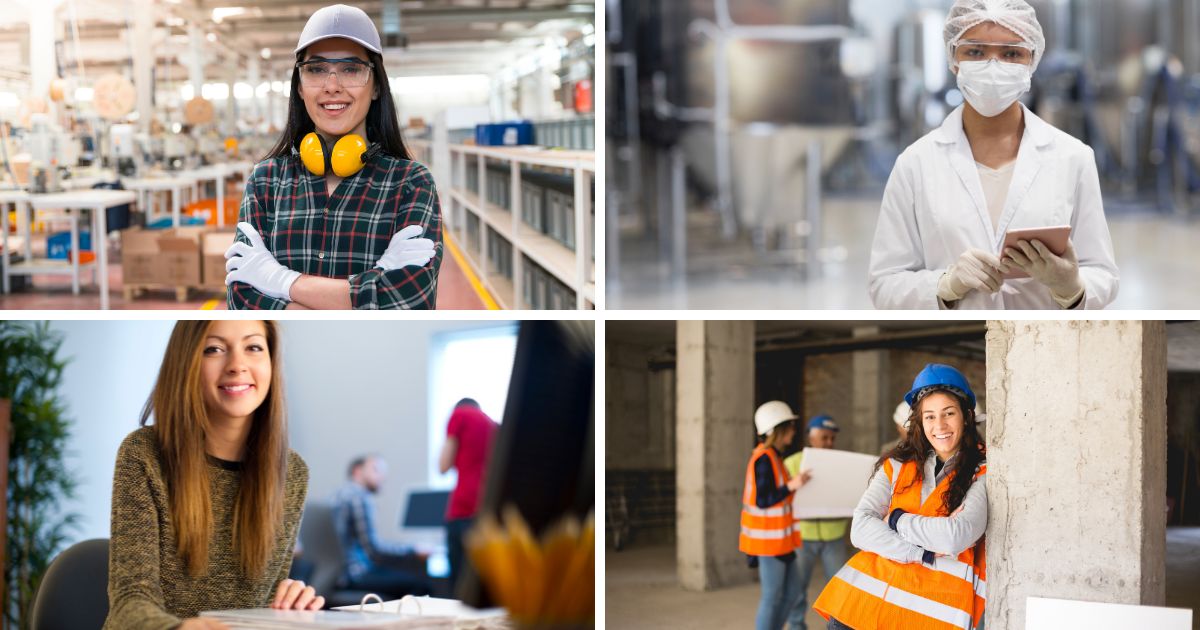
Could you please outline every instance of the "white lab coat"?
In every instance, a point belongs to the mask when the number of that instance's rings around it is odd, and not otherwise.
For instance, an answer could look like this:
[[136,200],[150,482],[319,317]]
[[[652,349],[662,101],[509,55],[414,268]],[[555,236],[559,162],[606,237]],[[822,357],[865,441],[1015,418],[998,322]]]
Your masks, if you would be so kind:
[[[876,308],[939,309],[936,292],[939,278],[969,247],[1000,254],[1006,230],[1071,224],[1071,238],[1079,261],[1080,277],[1086,291],[1081,307],[1100,310],[1112,302],[1118,291],[1118,273],[1104,211],[1092,148],[1050,125],[1025,108],[1025,127],[1006,203],[997,228],[993,228],[975,162],[962,125],[962,105],[948,116],[941,126],[915,142],[900,155],[886,187],[872,248],[869,272],[869,292]],[[1005,281],[999,292],[971,291],[957,306],[966,309],[1059,309],[1048,289],[1034,278]]]

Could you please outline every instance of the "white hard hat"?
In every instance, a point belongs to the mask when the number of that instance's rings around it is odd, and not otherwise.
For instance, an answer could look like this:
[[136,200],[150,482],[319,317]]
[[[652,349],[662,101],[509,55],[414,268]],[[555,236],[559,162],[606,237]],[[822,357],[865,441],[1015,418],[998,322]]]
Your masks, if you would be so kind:
[[338,4],[321,8],[311,15],[301,33],[295,52],[299,52],[316,42],[334,37],[349,39],[376,53],[382,54],[380,37],[373,20],[361,9],[342,4]]
[[758,407],[753,417],[758,435],[765,435],[778,425],[798,418],[787,403],[778,400],[767,402]]
[[894,423],[902,427],[908,420],[911,409],[910,405],[906,401],[901,401],[895,409],[893,416]]

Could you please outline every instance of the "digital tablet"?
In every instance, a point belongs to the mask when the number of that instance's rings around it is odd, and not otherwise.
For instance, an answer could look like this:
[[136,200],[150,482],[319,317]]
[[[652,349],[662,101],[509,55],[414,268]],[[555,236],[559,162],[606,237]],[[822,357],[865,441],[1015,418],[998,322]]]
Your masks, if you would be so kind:
[[[1005,249],[1011,248],[1021,251],[1016,242],[1020,240],[1032,241],[1039,240],[1052,252],[1056,255],[1062,255],[1066,250],[1072,226],[1064,225],[1010,230],[1006,232],[1001,253],[1002,262],[1007,259],[1003,254]],[[1012,279],[1029,278],[1028,274],[1015,267],[1004,275],[1004,279]]]

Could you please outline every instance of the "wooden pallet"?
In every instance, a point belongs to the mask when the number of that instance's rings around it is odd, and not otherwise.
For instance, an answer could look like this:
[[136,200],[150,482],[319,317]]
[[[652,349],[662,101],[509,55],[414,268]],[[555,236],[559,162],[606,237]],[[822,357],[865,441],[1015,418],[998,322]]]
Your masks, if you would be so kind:
[[127,284],[122,288],[125,301],[131,301],[143,296],[146,291],[162,291],[171,290],[175,292],[177,302],[182,303],[187,301],[190,289],[209,293],[223,289],[223,286],[203,285],[204,284],[189,285],[147,284]]

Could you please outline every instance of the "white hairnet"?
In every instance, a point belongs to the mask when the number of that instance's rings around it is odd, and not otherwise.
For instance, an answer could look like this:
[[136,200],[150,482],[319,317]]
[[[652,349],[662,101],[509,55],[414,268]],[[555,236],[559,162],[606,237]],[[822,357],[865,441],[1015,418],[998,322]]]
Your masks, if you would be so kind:
[[955,0],[947,16],[944,28],[944,38],[946,43],[948,59],[951,69],[955,69],[954,48],[965,32],[982,22],[993,22],[1014,32],[1026,43],[1033,47],[1034,55],[1032,71],[1036,71],[1038,65],[1042,59],[1045,48],[1045,37],[1034,10],[1025,0]]

